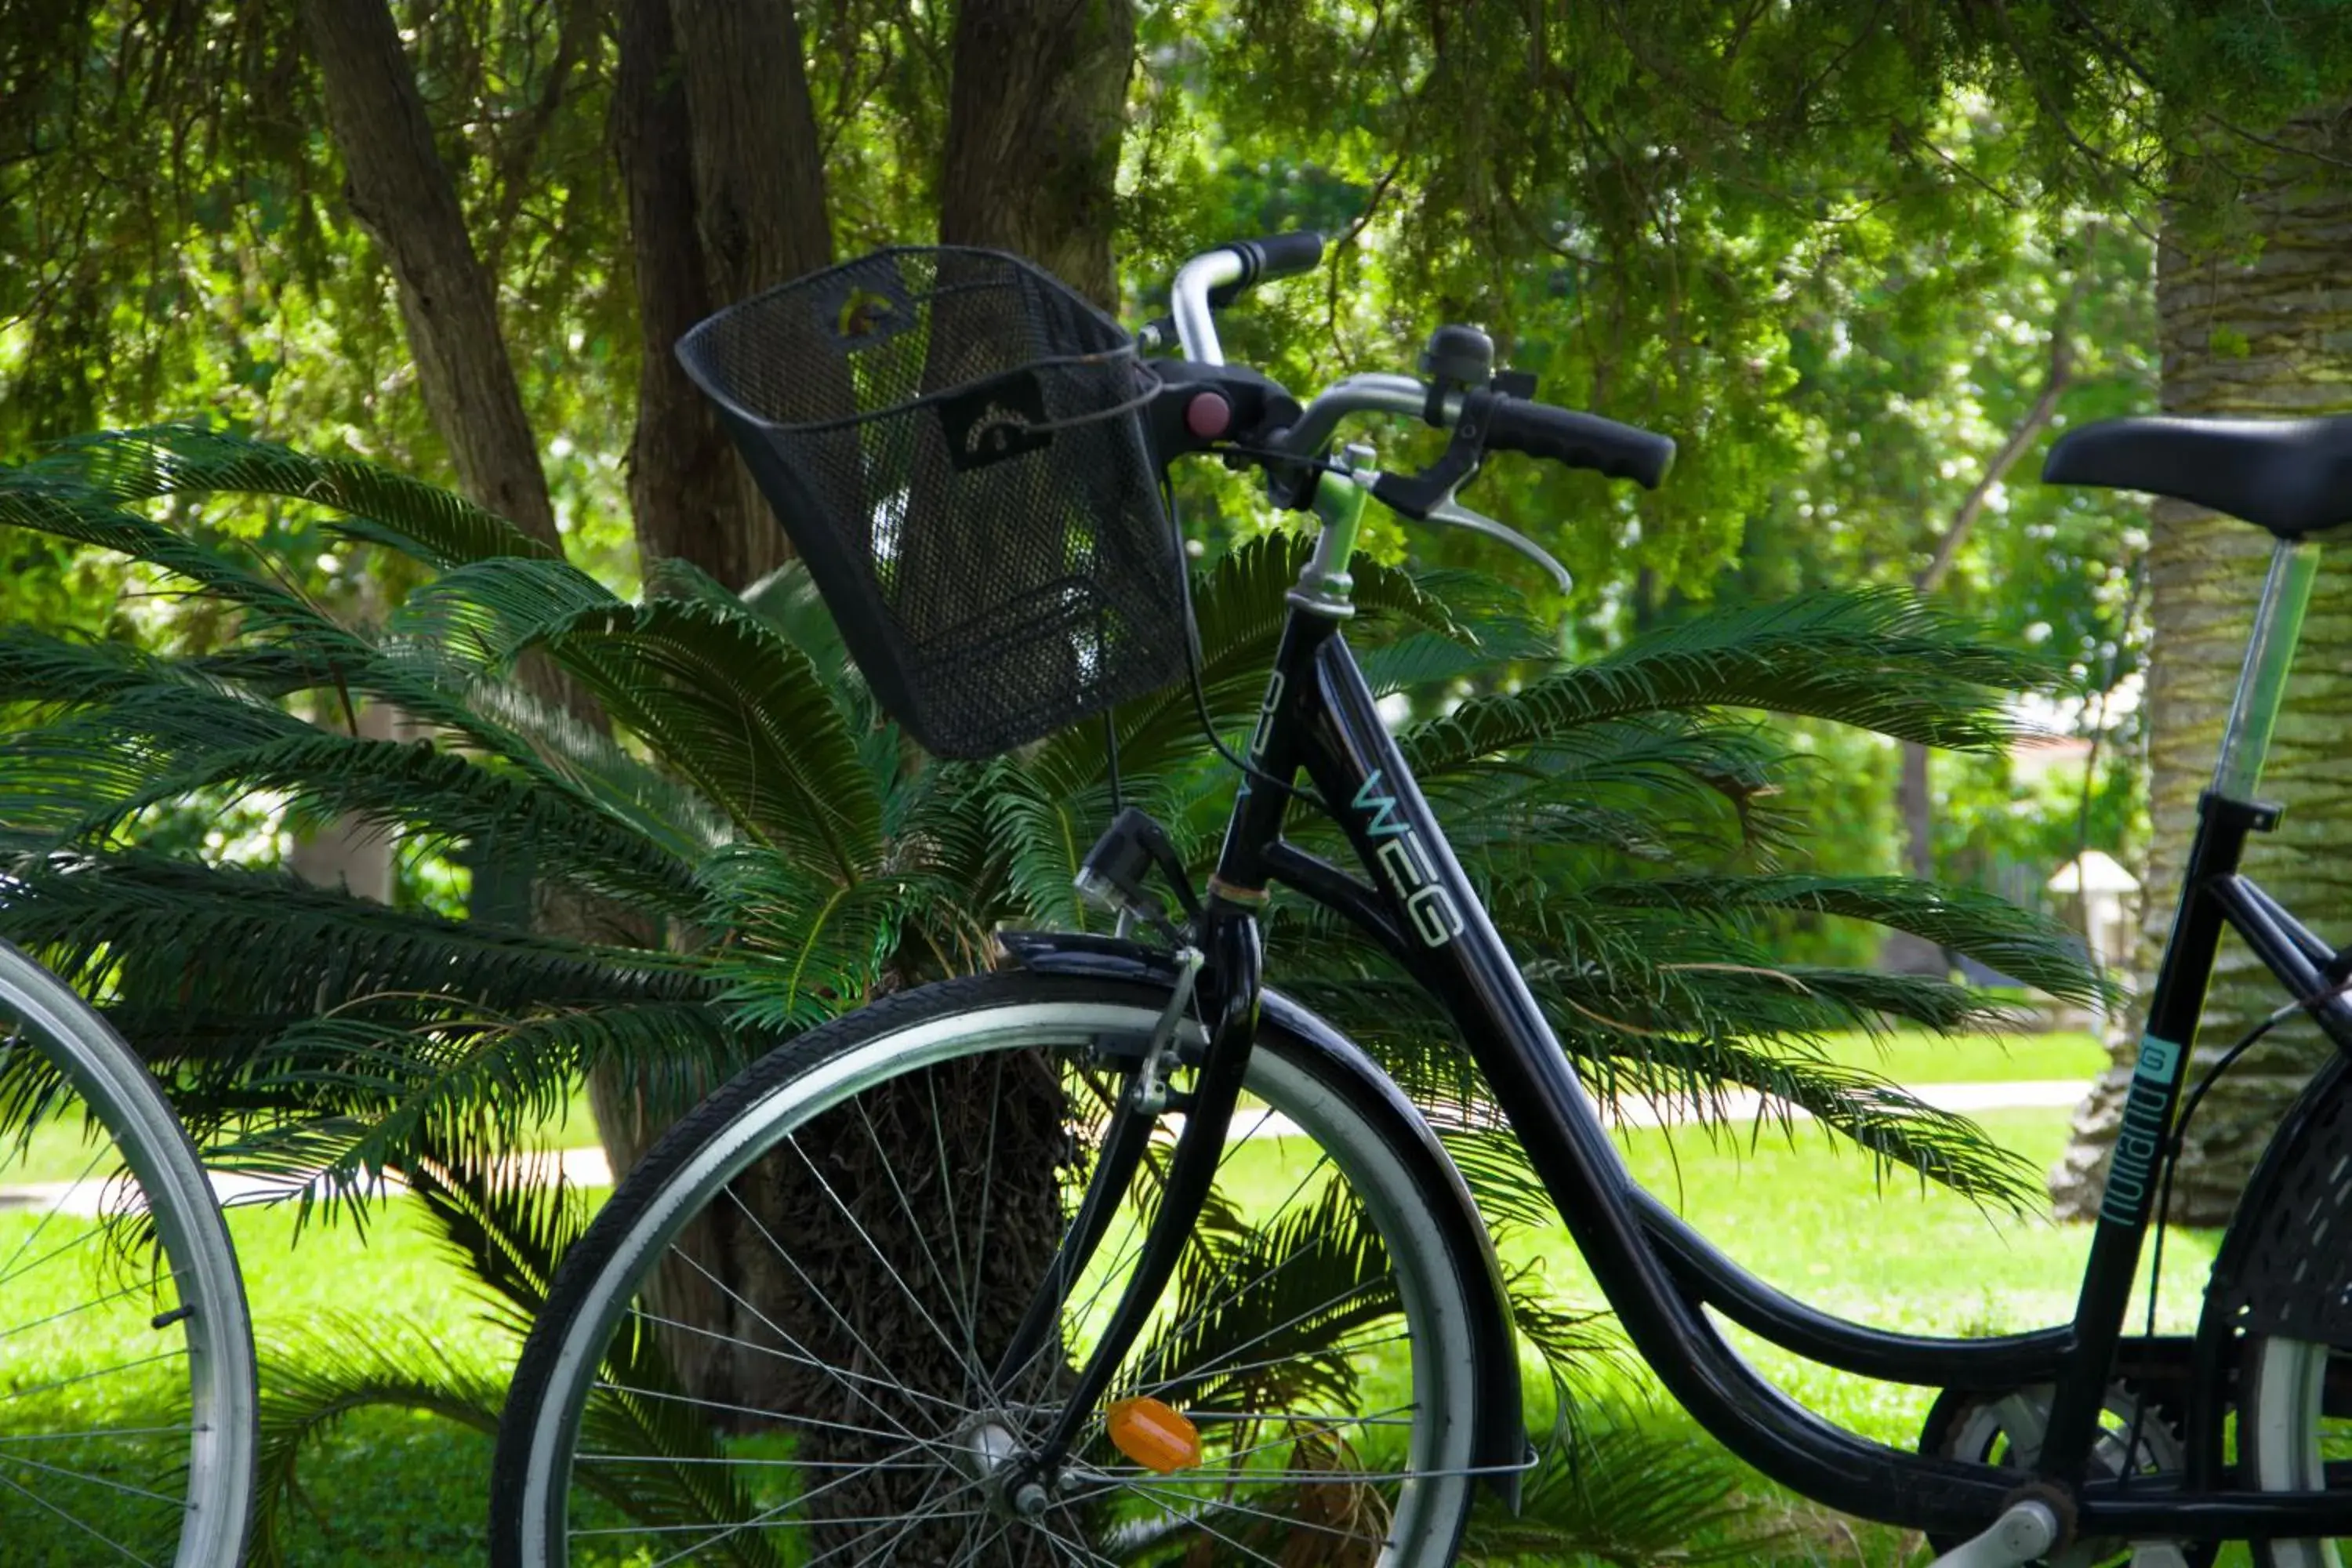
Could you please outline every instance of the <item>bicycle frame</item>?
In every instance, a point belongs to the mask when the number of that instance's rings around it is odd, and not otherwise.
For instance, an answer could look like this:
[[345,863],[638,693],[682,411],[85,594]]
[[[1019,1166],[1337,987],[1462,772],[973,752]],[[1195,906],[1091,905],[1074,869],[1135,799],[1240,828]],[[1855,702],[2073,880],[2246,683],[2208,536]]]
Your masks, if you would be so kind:
[[[1249,755],[1257,775],[1277,781],[1305,774],[1339,819],[1363,872],[1360,879],[1285,841],[1286,793],[1244,782],[1210,887],[1203,930],[1255,921],[1270,884],[1279,880],[1364,929],[1440,1000],[1638,1352],[1676,1399],[1726,1447],[1782,1484],[1833,1508],[1902,1526],[1961,1535],[1985,1527],[2025,1484],[2060,1487],[2073,1496],[2079,1531],[2105,1537],[2229,1539],[2352,1533],[2352,1496],[2327,1492],[2269,1493],[2220,1488],[2217,1417],[2188,1479],[2084,1476],[2106,1392],[2116,1376],[2179,1377],[2193,1352],[2184,1338],[2124,1339],[2124,1314],[2154,1202],[2157,1172],[2222,928],[2236,928],[2297,999],[2318,998],[2331,950],[2237,871],[2246,837],[2277,816],[2252,799],[2315,563],[2315,546],[2282,542],[2271,571],[2215,787],[2209,795],[2149,1016],[2149,1027],[2073,1322],[1982,1341],[1894,1334],[1822,1314],[1746,1273],[1635,1185],[1535,998],[1488,917],[1393,741],[1339,628],[1345,612],[1329,593],[1332,548],[1318,549],[1286,623]],[[1888,1381],[1985,1390],[2054,1383],[2052,1422],[2033,1472],[1926,1456],[1856,1436],[1806,1409],[1759,1376],[1706,1316],[1707,1306],[1778,1344],[1824,1363]],[[1348,480],[1328,475],[1326,545],[1353,542]],[[2331,1037],[2352,1051],[2352,1005],[2338,995],[2309,1003]],[[1163,1212],[1160,1225],[1181,1232],[1190,1217]],[[1247,1051],[1245,1024],[1230,1046]]]

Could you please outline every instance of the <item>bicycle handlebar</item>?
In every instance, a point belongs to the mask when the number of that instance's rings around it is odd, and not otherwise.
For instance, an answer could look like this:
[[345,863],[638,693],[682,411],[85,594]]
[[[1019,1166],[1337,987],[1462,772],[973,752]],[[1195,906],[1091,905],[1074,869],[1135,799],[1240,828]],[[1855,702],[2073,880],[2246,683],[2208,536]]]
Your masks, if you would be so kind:
[[[1596,416],[1517,397],[1497,396],[1487,407],[1486,447],[1520,452],[1656,489],[1672,464],[1676,446],[1671,438]],[[1223,246],[1194,257],[1180,268],[1171,286],[1171,321],[1189,363],[1223,365],[1213,312],[1257,283],[1313,269],[1322,258],[1322,236],[1302,231]],[[1427,419],[1439,428],[1452,428],[1461,417],[1465,395],[1450,388],[1433,399],[1431,386],[1412,376],[1374,373],[1348,376],[1316,397],[1292,428],[1275,437],[1280,448],[1306,462],[1324,451],[1340,419],[1356,413],[1384,412]]]
[[1630,479],[1646,489],[1656,489],[1671,466],[1676,450],[1674,439],[1599,416],[1532,401],[1509,398],[1499,401],[1490,415],[1487,447],[1516,451],[1599,472],[1610,479]]
[[1319,233],[1301,231],[1226,245],[1191,258],[1179,270],[1171,286],[1171,316],[1188,362],[1207,364],[1224,363],[1213,311],[1230,303],[1255,284],[1310,270],[1320,262],[1324,240]]
[[1309,272],[1320,264],[1324,247],[1323,236],[1315,231],[1295,231],[1234,244],[1230,247],[1243,256],[1245,268],[1243,277],[1211,292],[1210,301],[1218,308],[1227,305],[1254,284]]

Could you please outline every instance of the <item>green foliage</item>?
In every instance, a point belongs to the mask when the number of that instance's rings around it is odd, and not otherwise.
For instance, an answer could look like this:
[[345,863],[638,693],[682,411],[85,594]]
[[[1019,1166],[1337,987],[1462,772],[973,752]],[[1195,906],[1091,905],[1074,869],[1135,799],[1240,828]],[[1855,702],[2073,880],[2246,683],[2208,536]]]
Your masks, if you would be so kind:
[[[145,434],[76,447],[0,482],[9,519],[120,548],[237,608],[242,634],[218,654],[176,658],[19,631],[0,641],[0,684],[29,721],[0,750],[0,817],[40,853],[20,860],[7,922],[114,1003],[161,1058],[232,1073],[244,1113],[282,1105],[289,1138],[321,1109],[293,1090],[339,1051],[383,1065],[353,1083],[467,1074],[536,1054],[571,1072],[617,1054],[730,1051],[855,1005],[883,977],[957,972],[986,962],[983,933],[1002,921],[1067,921],[1067,879],[1108,799],[1095,738],[1074,732],[1014,763],[934,765],[893,742],[784,585],[756,596],[788,611],[772,621],[716,590],[625,605],[549,563],[455,546],[486,532],[443,496],[337,462],[310,476],[296,454],[207,437],[201,466],[156,462],[171,443]],[[1572,1051],[1722,1068],[1717,1046],[1872,1024],[1884,1012],[1956,1027],[1982,1011],[1947,988],[1779,976],[1758,942],[1782,911],[1868,919],[1975,952],[2060,992],[2082,992],[2051,932],[1991,904],[1881,880],[1777,874],[1790,824],[1768,804],[1784,761],[1768,737],[1720,710],[1771,703],[1940,742],[1988,747],[2009,733],[1993,702],[2035,668],[1901,600],[1867,595],[1707,618],[1412,726],[1403,743],[1449,812],[1498,916],[1564,1020]],[[393,910],[229,868],[141,853],[125,836],[138,811],[211,789],[268,789],[315,821],[356,816],[399,837],[522,851],[544,885],[579,900],[616,944],[559,942]],[[366,503],[338,532],[409,542],[433,578],[378,633],[345,626],[184,531],[143,521],[130,502],[167,486],[184,498],[217,480]],[[1247,722],[1300,546],[1273,539],[1224,557],[1201,586],[1205,690],[1221,728]],[[1357,637],[1376,668],[1525,653],[1525,633],[1503,607],[1450,608],[1402,573],[1365,570]],[[1202,758],[1184,696],[1168,691],[1118,712],[1126,790],[1203,855],[1223,813],[1221,772]],[[593,690],[626,735],[626,749],[592,745],[536,712],[508,673],[537,647]],[[1380,966],[1328,923],[1300,910],[1276,922],[1277,954],[1296,984],[1347,989]],[[400,705],[441,741],[366,742],[289,711],[288,699],[313,690]],[[397,1139],[330,1163],[337,1180],[396,1156]],[[519,1086],[490,1069],[455,1100],[488,1102]],[[394,1071],[383,1053],[404,1027],[433,1042]],[[310,996],[341,1040],[292,1016]],[[1328,826],[1301,822],[1302,841],[1328,843]],[[682,1022],[699,1008],[721,1025],[715,1034]],[[171,988],[175,1023],[146,999]]]

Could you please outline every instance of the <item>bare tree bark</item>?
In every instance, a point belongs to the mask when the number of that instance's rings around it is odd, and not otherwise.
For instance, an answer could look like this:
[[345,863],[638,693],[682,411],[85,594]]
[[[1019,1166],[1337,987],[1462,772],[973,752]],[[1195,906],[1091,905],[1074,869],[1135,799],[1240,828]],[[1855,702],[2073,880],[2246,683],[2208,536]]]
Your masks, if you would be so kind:
[[[716,413],[676,360],[677,340],[715,309],[828,264],[831,249],[824,178],[797,26],[790,0],[622,0],[612,137],[629,205],[630,246],[641,335],[637,415],[628,458],[629,491],[642,568],[650,582],[664,560],[686,561],[730,588],[744,588],[788,559],[788,541],[736,455]],[[775,1356],[752,1352],[736,1312],[749,1300],[793,1323],[803,1342],[814,1343],[822,1322],[777,1275],[774,1250],[721,1215],[700,1218],[679,1240],[695,1263],[666,1262],[657,1283],[668,1317],[701,1331],[667,1336],[670,1368],[687,1388],[737,1404],[783,1409],[808,1408],[811,1394]],[[616,1174],[633,1168],[681,1108],[678,1100],[656,1100],[645,1079],[608,1065],[590,1073],[589,1089],[600,1141]],[[739,1189],[765,1234],[789,1234],[791,1215],[827,1212],[789,1158],[776,1157]]]
[[562,547],[535,439],[499,327],[494,280],[475,252],[453,182],[440,159],[410,62],[385,0],[302,0],[301,13],[321,75],[331,134],[345,165],[349,205],[392,266],[428,414],[446,445],[467,496],[560,551]]
[[[2048,427],[2074,372],[2072,321],[2091,272],[2084,265],[2053,316],[2050,332],[2048,367],[2037,399],[1988,464],[1937,541],[1930,561],[1914,578],[1914,588],[1923,595],[1934,593],[1945,580],[1994,489]],[[1934,820],[1930,756],[1927,747],[1914,741],[1902,743],[1896,808],[1906,831],[1906,870],[1922,880],[1935,878]],[[1952,966],[1947,952],[1907,932],[1890,935],[1881,961],[1897,973],[1945,974]]]
[[[356,817],[340,817],[298,837],[288,853],[285,868],[312,886],[341,889],[380,903],[391,903],[395,883],[394,844],[381,827]],[[358,707],[350,733],[375,742],[403,739],[400,711],[386,703],[366,702]],[[345,712],[340,701],[331,697],[318,704],[322,710],[313,716],[329,728],[342,729]]]
[[1115,216],[1115,182],[1135,44],[1136,19],[1132,0],[965,0],[957,16],[940,234],[943,243],[992,247],[1022,254],[1106,308],[1117,302],[1111,242]]
[[705,258],[707,285],[719,303],[730,302],[829,264],[832,255],[821,147],[806,79],[802,37],[791,0],[672,0],[671,11],[688,106],[697,227]]
[[[719,17],[698,16],[703,54],[732,55],[737,77],[761,67],[761,52],[734,36],[754,11],[767,12],[771,31],[789,47],[766,67],[783,70],[797,89],[799,115],[766,113],[773,124],[748,126],[740,109],[753,83],[731,79],[728,59],[704,59],[698,73],[680,51],[677,16],[715,9],[696,0],[624,0],[612,136],[629,204],[633,273],[641,330],[638,411],[628,458],[628,482],[642,568],[649,578],[663,559],[683,559],[730,588],[742,588],[782,563],[789,552],[783,534],[738,461],[715,412],[688,378],[674,354],[678,338],[718,306],[773,280],[823,266],[828,256],[822,173],[815,161],[815,133],[789,5],[719,8]],[[728,216],[715,225],[733,248],[722,258],[707,249],[701,192],[708,184]],[[719,100],[713,131],[698,125],[690,84],[699,79]],[[773,174],[786,164],[803,165],[799,188],[779,190]],[[784,135],[784,153],[762,152],[751,138],[755,131]],[[776,104],[796,96],[787,89],[767,95]]]
[[[2352,301],[2341,285],[2352,259],[2352,179],[2300,149],[2342,157],[2349,142],[2342,107],[2294,121],[2241,202],[2260,215],[2261,247],[2249,257],[2190,254],[2176,232],[2159,247],[2157,291],[2163,353],[2162,398],[2168,412],[2260,416],[2315,415],[2352,408]],[[2174,501],[2154,504],[2147,572],[2153,634],[2147,684],[2151,843],[2145,878],[2137,969],[2144,995],[2167,938],[2201,791],[2209,781],[2272,541],[2258,528]],[[2338,552],[2325,559],[2261,792],[2287,807],[2281,828],[2251,843],[2245,868],[2325,931],[2352,902],[2352,808],[2342,762],[2352,697],[2352,564]],[[2328,1049],[2306,1021],[2285,1026],[2219,1083],[2189,1131],[2170,1214],[2175,1224],[2221,1225],[2284,1104]],[[2075,1118],[2074,1139],[2051,1183],[2060,1214],[2083,1218],[2095,1212],[2137,1037],[2137,1020],[2113,1043],[2119,1056]],[[2224,942],[2189,1070],[2196,1074],[2280,1000],[2273,982],[2240,943]]]

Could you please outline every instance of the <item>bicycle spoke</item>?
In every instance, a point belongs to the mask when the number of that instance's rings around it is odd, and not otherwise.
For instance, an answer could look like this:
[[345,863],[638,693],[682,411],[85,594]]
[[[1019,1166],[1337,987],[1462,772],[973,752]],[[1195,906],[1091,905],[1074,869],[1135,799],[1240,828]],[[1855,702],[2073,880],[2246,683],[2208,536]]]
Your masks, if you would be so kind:
[[[92,1226],[77,1234],[71,1240],[65,1242],[8,1273],[0,1275],[0,1286],[5,1286],[12,1280],[87,1244],[103,1232],[99,1226]],[[62,1210],[52,1209],[41,1223],[46,1227],[47,1219]],[[20,1245],[19,1254],[24,1250]]]
[[185,1348],[176,1348],[154,1355],[66,1377],[0,1395],[0,1403],[6,1403],[83,1383],[116,1373],[130,1371],[143,1366],[185,1357]]
[[[1133,1386],[1127,1391],[1130,1394],[1152,1394],[1183,1383],[1201,1383],[1232,1358],[1351,1299],[1387,1282],[1377,1279],[1363,1281],[1280,1322],[1210,1360],[1178,1375],[1151,1384]],[[1307,1253],[1297,1252],[1280,1267],[1286,1267]]]
[[19,1434],[0,1434],[0,1448],[11,1445],[69,1440],[91,1436],[111,1436],[187,1433],[191,1428],[182,1426],[170,1426],[86,1428],[69,1431]]
[[[851,1563],[848,1568],[860,1568],[877,1560],[887,1563],[899,1542],[919,1526],[929,1526],[956,1519],[990,1517],[990,1510],[985,1508],[948,1512],[935,1506],[929,1510],[909,1517],[883,1542]],[[942,1501],[952,1500],[960,1492],[949,1494]]]
[[[952,1284],[948,1288],[950,1298],[957,1300],[962,1321],[968,1327],[976,1321],[978,1297],[976,1270],[967,1270],[963,1258],[960,1226],[950,1223],[946,1227],[948,1247],[956,1263],[957,1282],[964,1288],[960,1290]],[[932,1141],[938,1163],[940,1190],[948,1203],[949,1213],[953,1214],[952,1195],[954,1181],[948,1158],[944,1131],[944,1121],[938,1097],[937,1072],[925,1075],[926,1094],[930,1105]]]
[[[807,1366],[836,1377],[842,1383],[868,1383],[933,1405],[945,1405],[962,1416],[962,1405],[954,1401],[894,1383],[887,1377],[874,1377],[866,1373],[856,1373],[807,1354],[791,1354],[791,1350],[776,1350],[773,1344],[764,1344],[730,1333],[719,1333],[717,1328],[704,1328],[697,1323],[686,1323],[674,1317],[663,1317],[656,1311],[646,1311],[644,1307],[630,1307],[630,1316],[648,1323],[657,1323],[679,1333],[689,1333],[699,1340],[718,1340],[719,1344],[740,1344],[744,1350],[782,1361],[789,1366]],[[793,1351],[807,1352],[808,1346],[788,1336]]]
[[[1047,1531],[1048,1537],[1056,1543],[1066,1545],[1076,1558],[1082,1552],[1084,1556],[1076,1559],[1083,1563],[1108,1564],[1108,1568],[1119,1568],[1117,1563],[1105,1557],[1082,1539],[1065,1538],[1059,1531]],[[1079,1533],[1080,1526],[1069,1500],[1064,1499],[1056,1500],[1056,1506],[1070,1521],[1074,1538]]]
[[[855,1343],[881,1372],[883,1380],[898,1388],[906,1387],[904,1380],[897,1376],[879,1354],[875,1352],[849,1321],[781,1246],[730,1186],[724,1190],[736,1206],[760,1233],[770,1247],[793,1271],[812,1297],[818,1300]],[[788,1343],[797,1345],[797,1341],[741,1299],[689,1257],[688,1263],[744,1306]],[[869,1405],[887,1419],[892,1419],[871,1396],[853,1388]],[[902,1435],[910,1437],[916,1436],[902,1427]]]
[[64,1477],[153,1500],[177,1510],[184,1510],[188,1505],[184,1498],[175,1498],[86,1472],[37,1461],[18,1455],[0,1453],[0,1462]]
[[978,1388],[986,1379],[973,1361],[959,1351],[952,1338],[940,1327],[919,1295],[907,1283],[890,1259],[847,1204],[843,1201],[794,1137],[785,1140],[834,1205],[837,1212],[850,1226],[949,1353],[961,1363],[967,1376],[967,1389]]
[[[704,1279],[709,1279],[728,1298],[773,1331],[790,1348],[803,1353],[796,1356],[782,1350],[775,1350],[730,1333],[719,1333],[717,1328],[699,1328],[694,1323],[679,1323],[677,1319],[663,1317],[656,1311],[646,1311],[644,1307],[630,1307],[630,1316],[648,1323],[660,1323],[682,1333],[689,1333],[707,1340],[716,1340],[723,1344],[740,1344],[745,1350],[751,1350],[794,1366],[809,1366],[824,1373],[861,1398],[873,1407],[874,1414],[887,1420],[894,1420],[889,1412],[885,1410],[879,1403],[863,1394],[863,1390],[851,1386],[856,1383],[872,1383],[879,1387],[887,1387],[913,1399],[922,1399],[951,1408],[958,1408],[953,1399],[940,1399],[935,1394],[919,1394],[913,1389],[886,1377],[872,1377],[835,1366],[828,1361],[823,1361],[810,1352],[808,1347],[769,1319],[765,1314],[742,1298],[698,1262],[694,1262],[694,1258],[687,1258],[687,1262]],[[910,1431],[905,1436],[916,1436]]]
[[[650,1568],[665,1568],[666,1564],[694,1555],[748,1529],[764,1529],[769,1527],[767,1521],[790,1509],[803,1507],[811,1500],[857,1479],[856,1474],[844,1476],[740,1522],[720,1529],[719,1533],[657,1562]],[[855,1519],[847,1521],[794,1521],[803,1523],[857,1522]],[[667,1527],[670,1529],[712,1528],[707,1525]]]
[[[862,1099],[853,1101],[878,1164],[909,1224],[908,1228],[934,1279],[939,1280],[950,1301],[955,1297],[954,1288],[945,1276],[924,1234],[928,1227],[898,1179],[894,1160],[883,1146]],[[962,1354],[969,1376],[967,1393],[976,1393],[986,1384],[979,1371],[981,1360],[971,1316],[962,1315],[957,1323],[962,1333]],[[951,1237],[957,1228],[951,1195],[942,1193],[942,1211],[947,1217],[946,1229]],[[918,1303],[929,1321],[929,1313]]]
[[1196,1516],[1180,1512],[1162,1500],[1147,1497],[1146,1500],[1159,1508],[1173,1521],[1180,1525],[1200,1530],[1271,1568],[1283,1568],[1280,1563],[1220,1531]]
[[709,1399],[694,1395],[618,1384],[599,1379],[592,1387],[624,1396],[682,1404],[733,1415],[748,1415],[800,1426],[834,1431],[903,1444],[910,1441],[928,1449],[938,1449],[944,1446],[934,1440],[918,1437],[911,1434],[856,1426],[761,1407]]
[[177,1273],[167,1271],[153,1281],[143,1281],[126,1286],[91,1300],[0,1331],[0,1341],[43,1327],[78,1314],[150,1289],[162,1281],[177,1281]]
[[[64,1210],[64,1197],[62,1194],[30,1233],[18,1246],[5,1263],[0,1263],[0,1284],[4,1284],[22,1271],[16,1267],[19,1258],[36,1243],[51,1220]],[[69,1192],[86,1181],[105,1157],[109,1146],[101,1145],[73,1183],[65,1189]]]
[[[1305,1529],[1350,1541],[1368,1541],[1375,1539],[1360,1531],[1325,1524],[1313,1521],[1247,1507],[1226,1499],[1209,1500],[1201,1506],[1206,1510],[1239,1513],[1272,1522],[1290,1531]],[[1156,1497],[1163,1489],[1150,1483],[1138,1483],[1135,1489]],[[1326,1479],[1339,1479],[1345,1473],[1328,1474]],[[1381,1539],[1384,1541],[1387,1533],[1384,1529]]]
[[0,1486],[20,1494],[28,1500],[50,1512],[106,1545],[124,1559],[143,1568],[155,1568],[154,1564],[114,1539],[42,1498],[4,1475],[0,1475]]
[[982,1277],[987,1255],[987,1230],[992,1195],[993,1156],[997,1140],[998,1109],[1002,1101],[1004,1053],[999,1052],[992,1060],[988,1129],[980,1163],[982,1181],[981,1199],[977,1215],[977,1231],[972,1248],[975,1264],[971,1298],[967,1307],[968,1321],[978,1321],[980,1298],[983,1284]]

